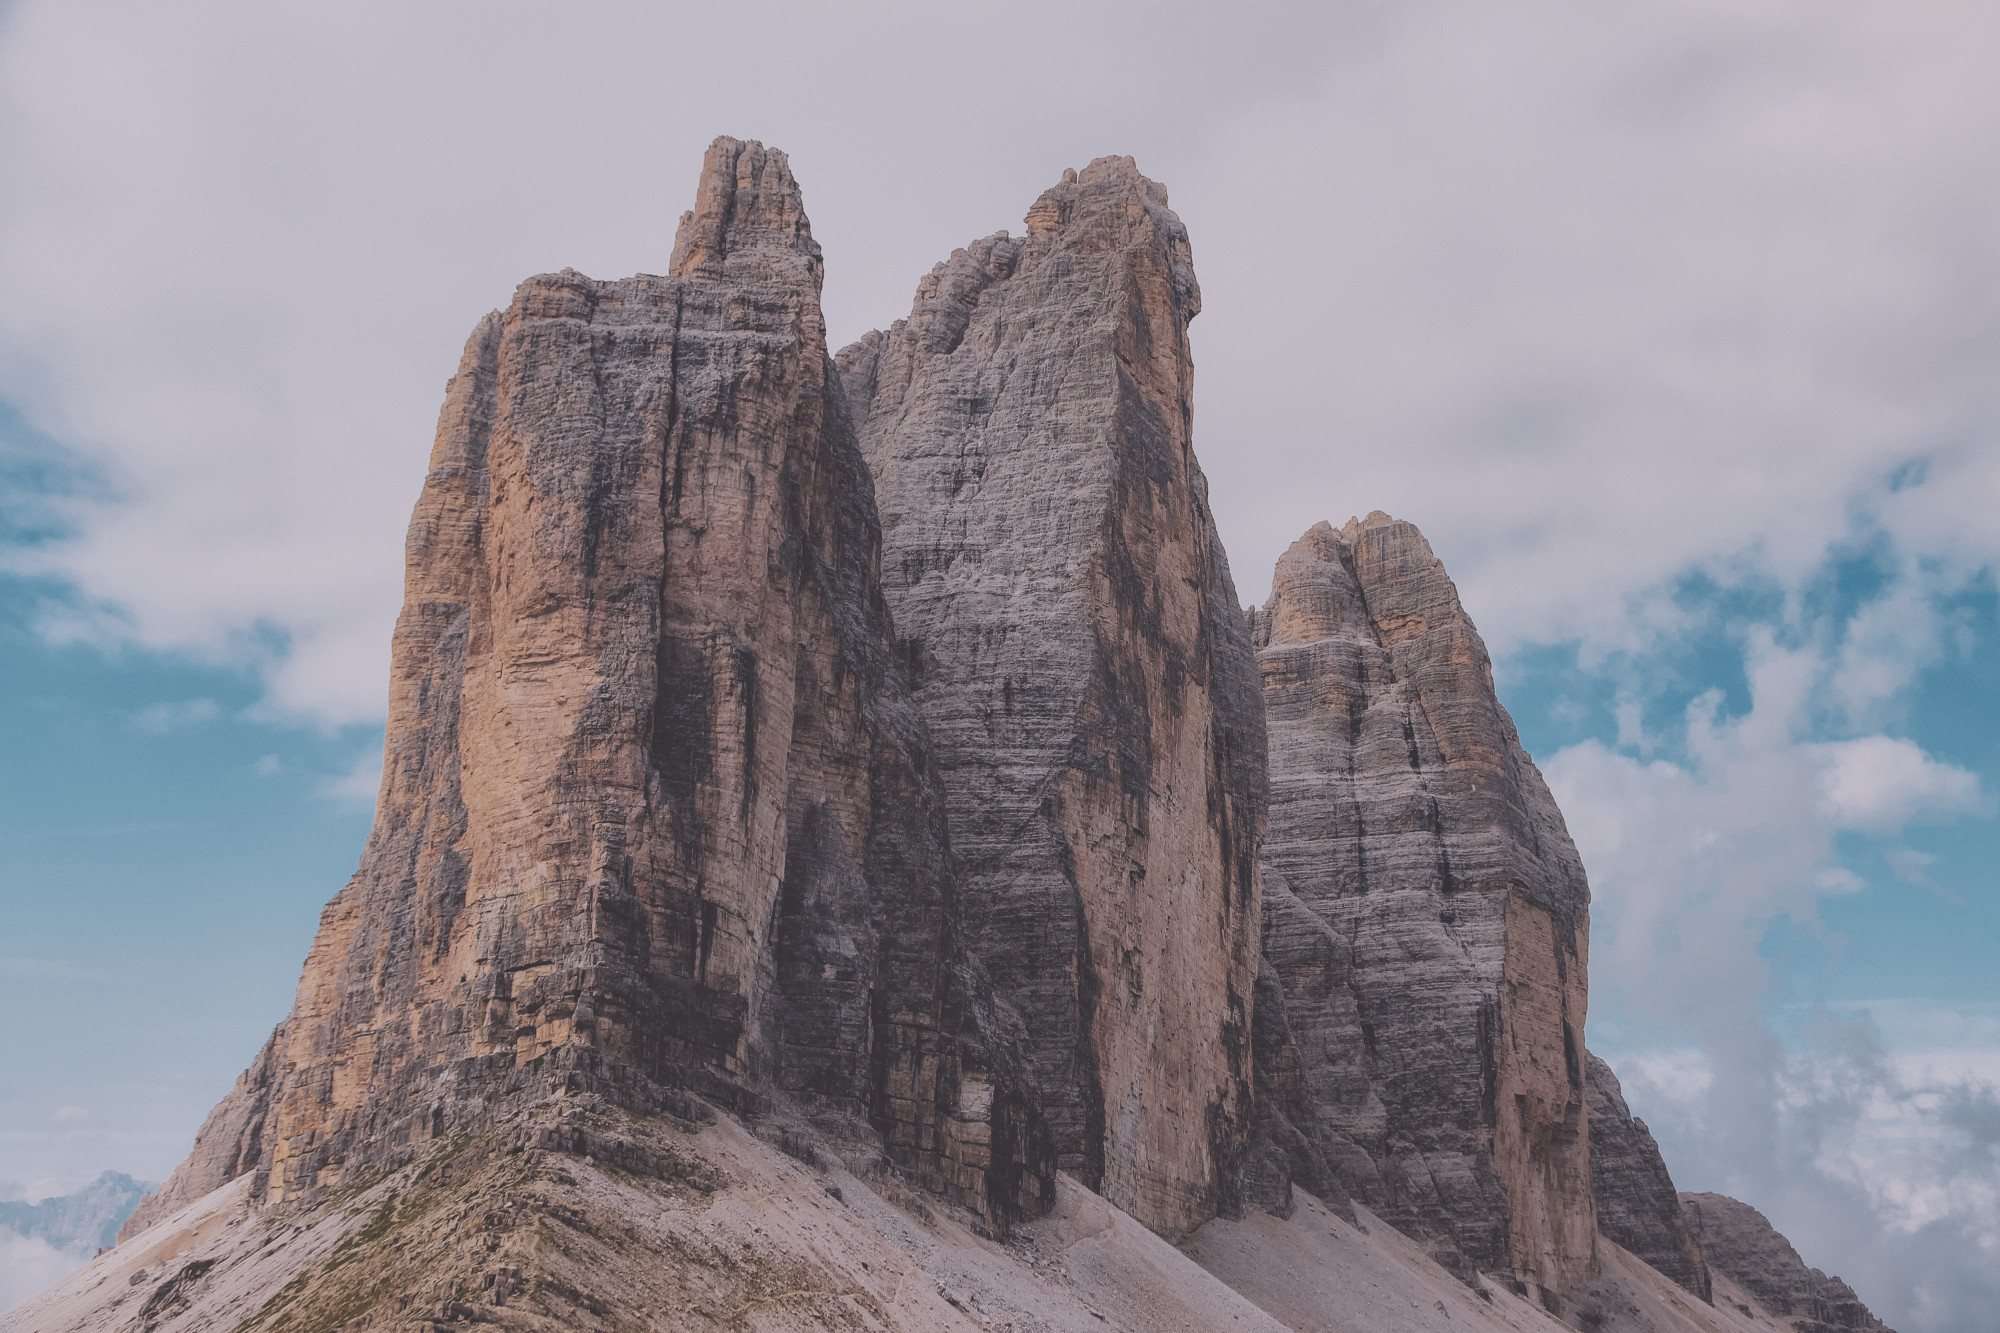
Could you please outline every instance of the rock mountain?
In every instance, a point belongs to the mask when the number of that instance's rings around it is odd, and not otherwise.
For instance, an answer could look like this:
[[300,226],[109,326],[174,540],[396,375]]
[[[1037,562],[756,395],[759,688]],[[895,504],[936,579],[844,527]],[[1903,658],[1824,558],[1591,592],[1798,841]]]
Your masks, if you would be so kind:
[[1201,309],[1187,229],[1129,158],[1101,158],[1042,194],[1025,224],[959,249],[920,282],[910,316],[831,357],[819,305],[822,259],[784,154],[725,138],[711,146],[663,276],[532,278],[475,329],[450,386],[410,535],[378,816],[355,878],[327,906],[291,1012],[199,1132],[192,1154],[95,1262],[0,1319],[3,1330],[549,1330],[816,1329],[1877,1330],[1846,1286],[1806,1268],[1753,1210],[1717,1196],[1680,1196],[1607,1067],[1584,1051],[1589,888],[1561,817],[1494,693],[1486,650],[1421,533],[1384,515],[1311,530],[1285,555],[1264,608],[1240,609],[1196,457],[1188,324]]
[[86,1254],[114,1243],[122,1225],[148,1191],[157,1188],[120,1173],[107,1171],[78,1191],[65,1195],[42,1198],[39,1202],[0,1202],[0,1230],[43,1242],[57,1249]]

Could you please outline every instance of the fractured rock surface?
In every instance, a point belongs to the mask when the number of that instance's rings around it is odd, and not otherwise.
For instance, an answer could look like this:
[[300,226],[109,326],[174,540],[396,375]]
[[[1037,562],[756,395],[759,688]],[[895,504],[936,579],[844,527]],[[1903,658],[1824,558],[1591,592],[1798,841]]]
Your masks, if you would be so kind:
[[1053,1185],[1045,1132],[1006,1074],[1008,1024],[956,947],[944,811],[922,726],[893,667],[871,487],[824,342],[818,249],[784,154],[722,138],[707,153],[694,210],[682,219],[668,274],[600,283],[572,271],[532,278],[475,330],[448,390],[428,477],[410,526],[405,606],[394,636],[387,759],[376,823],[356,876],[326,909],[290,1017],[204,1130],[199,1148],[151,1210],[172,1209],[246,1170],[270,1203],[337,1185],[359,1166],[392,1166],[425,1140],[514,1113],[556,1084],[624,1089],[641,1104],[662,1085],[746,1108],[771,1089],[864,1105],[895,1155],[952,1197],[999,1218],[1033,1209]]
[[999,233],[956,252],[922,281],[909,318],[839,354],[883,521],[883,583],[905,663],[943,772],[969,945],[1031,1033],[1025,1063],[1066,1169],[1164,1235],[1179,1235],[1223,1207],[1248,1130],[1264,770],[1262,722],[1246,632],[1192,447],[1192,368],[1186,326],[1200,308],[1187,235],[1161,187],[1117,156],[1069,173],[1028,211],[1025,238]]
[[1705,1301],[1713,1297],[1708,1265],[1690,1230],[1681,1202],[1658,1148],[1644,1121],[1632,1116],[1614,1072],[1607,1063],[1586,1050],[1586,1080],[1593,1196],[1600,1232]]
[[1559,812],[1494,693],[1488,656],[1441,565],[1415,527],[1378,513],[1338,530],[1321,523],[1279,560],[1270,601],[1253,618],[1268,715],[1271,798],[1265,865],[1264,954],[1276,968],[1311,1117],[1298,1126],[1354,1197],[1411,1234],[1430,1239],[1440,1260],[1460,1272],[1482,1270],[1558,1293],[1579,1284],[1592,1269],[1596,1228],[1590,1185],[1583,1060],[1589,888]]
[[1755,1208],[1727,1196],[1710,1193],[1681,1194],[1691,1232],[1714,1270],[1734,1280],[1765,1309],[1782,1318],[1798,1333],[1889,1332],[1844,1281],[1807,1266],[1787,1240]]

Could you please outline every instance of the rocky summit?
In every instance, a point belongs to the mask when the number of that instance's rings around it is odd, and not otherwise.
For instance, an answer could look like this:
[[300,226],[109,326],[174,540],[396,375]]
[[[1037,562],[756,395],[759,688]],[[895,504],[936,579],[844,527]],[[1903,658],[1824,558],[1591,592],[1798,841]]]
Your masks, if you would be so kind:
[[1421,533],[1384,515],[1311,529],[1282,559],[1266,606],[1240,609],[1196,457],[1189,323],[1201,309],[1187,229],[1130,158],[1102,157],[1040,195],[1024,224],[959,249],[921,280],[909,317],[830,357],[819,302],[823,260],[786,155],[754,142],[715,141],[661,276],[535,276],[475,329],[450,385],[409,535],[378,816],[355,877],[326,907],[292,1010],[202,1128],[187,1160],[92,1263],[0,1318],[6,1332],[576,1330],[1612,1330],[1616,1333],[1815,1333],[1882,1328],[1846,1285],[1808,1268],[1754,1209],[1716,1195],[1680,1195],[1608,1068],[1585,1051],[1589,888],[1561,817],[1495,694],[1485,648]]

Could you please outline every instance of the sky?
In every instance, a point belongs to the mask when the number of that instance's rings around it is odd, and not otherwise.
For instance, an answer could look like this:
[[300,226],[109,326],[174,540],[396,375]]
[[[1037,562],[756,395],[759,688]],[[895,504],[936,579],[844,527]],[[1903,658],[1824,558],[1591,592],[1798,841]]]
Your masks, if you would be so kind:
[[[1011,227],[1064,168],[1129,152],[1189,224],[1198,274],[1196,441],[1243,599],[1262,600],[1276,556],[1313,522],[1383,509],[1423,527],[1494,653],[1500,691],[1564,810],[1594,887],[1590,1045],[1614,1064],[1681,1186],[1744,1197],[1904,1333],[1986,1330],[2000,1297],[2000,708],[2000,171],[2000,11],[1966,2],[1882,7],[1838,0],[1426,3],[805,6],[452,3],[138,6],[0,0],[0,815],[1,1194],[39,1198],[116,1169],[159,1180],[287,1006],[321,906],[352,872],[371,814],[403,545],[442,391],[468,330],[527,274],[572,266],[599,278],[663,269],[706,142],[721,132],[787,149],[827,259],[824,301],[836,345],[904,314],[920,274],[970,239]],[[0,1305],[60,1265],[0,1249]]]

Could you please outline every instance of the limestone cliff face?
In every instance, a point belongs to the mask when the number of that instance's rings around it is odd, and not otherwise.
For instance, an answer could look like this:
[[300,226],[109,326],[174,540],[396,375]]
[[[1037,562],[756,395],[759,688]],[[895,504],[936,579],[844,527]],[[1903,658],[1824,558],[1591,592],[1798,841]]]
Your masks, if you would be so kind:
[[771,1090],[865,1106],[896,1157],[951,1195],[1000,1219],[1033,1206],[1052,1183],[1044,1130],[1008,1077],[1007,1026],[952,933],[952,869],[942,800],[923,727],[895,670],[870,482],[826,348],[819,299],[821,259],[784,154],[724,138],[708,150],[694,210],[682,218],[668,274],[600,283],[571,271],[531,279],[474,331],[446,398],[429,473],[409,531],[406,603],[394,637],[386,764],[376,822],[356,877],[326,908],[288,1023],[205,1136],[185,1189],[252,1168],[270,1201],[308,1192],[561,1084],[643,1101],[660,1088],[691,1088],[724,1105],[747,1108]]
[[994,235],[956,252],[922,281],[909,318],[839,354],[882,515],[884,585],[906,667],[943,771],[970,946],[1031,1033],[1026,1064],[1067,1169],[1161,1233],[1177,1236],[1223,1207],[1248,1128],[1265,748],[1252,657],[1192,446],[1192,369],[1186,326],[1200,307],[1186,232],[1160,188],[1124,158],[1101,158],[1043,194],[1026,216],[1027,236]]
[[1300,1126],[1355,1198],[1431,1245],[1448,1268],[1493,1272],[1556,1293],[1578,1284],[1592,1268],[1596,1228],[1590,1181],[1582,1039],[1585,1013],[1588,885],[1562,819],[1493,690],[1489,659],[1446,574],[1415,527],[1378,513],[1338,530],[1320,523],[1279,560],[1270,601],[1252,619],[1268,714],[1271,792],[1263,950],[1276,971],[1312,1120]]
[[1681,1203],[1658,1148],[1644,1121],[1631,1116],[1618,1081],[1609,1065],[1586,1050],[1586,1080],[1592,1185],[1599,1231],[1704,1301],[1713,1299],[1708,1265],[1690,1230]]
[[1797,1333],[1891,1333],[1844,1281],[1807,1266],[1791,1245],[1758,1210],[1735,1199],[1712,1192],[1680,1195],[1692,1235],[1716,1271],[1734,1280],[1770,1313],[1786,1320]]

